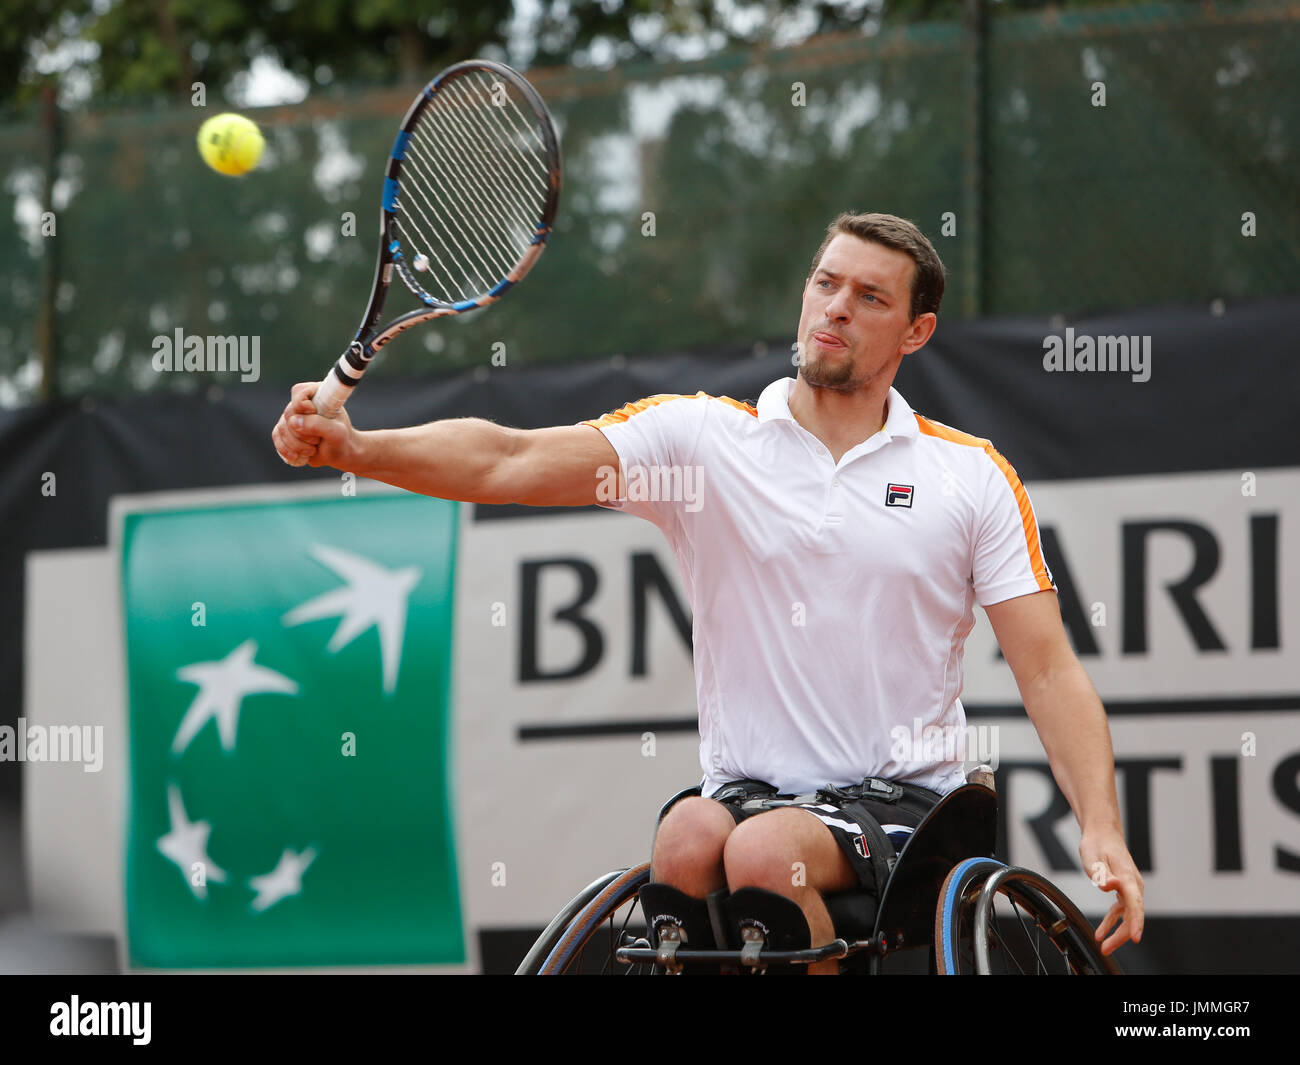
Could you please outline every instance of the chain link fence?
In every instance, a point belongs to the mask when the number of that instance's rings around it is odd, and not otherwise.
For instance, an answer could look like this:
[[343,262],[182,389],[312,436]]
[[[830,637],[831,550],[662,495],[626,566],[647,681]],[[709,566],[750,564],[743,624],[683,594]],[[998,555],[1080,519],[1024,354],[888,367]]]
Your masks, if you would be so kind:
[[[1289,2],[1138,6],[989,18],[984,33],[957,22],[815,39],[793,50],[726,54],[697,64],[529,72],[558,119],[565,159],[565,186],[554,241],[529,280],[492,309],[417,328],[382,353],[389,374],[574,361],[709,345],[780,344],[795,331],[802,282],[827,221],[841,210],[884,210],[914,219],[931,237],[950,271],[944,315],[1067,314],[1173,302],[1230,301],[1300,291],[1300,204],[1294,176],[1300,152],[1300,8]],[[65,114],[51,205],[44,189],[50,133],[38,115],[0,128],[0,228],[0,405],[30,403],[38,394],[47,351],[57,394],[100,394],[238,383],[241,375],[162,372],[153,363],[160,346],[188,336],[244,336],[260,357],[256,376],[276,382],[319,378],[353,335],[368,292],[376,249],[381,171],[412,87],[315,95],[301,105],[248,111],[268,138],[262,166],[241,180],[206,170],[194,147],[198,124],[223,106]],[[408,299],[395,285],[389,311]]]

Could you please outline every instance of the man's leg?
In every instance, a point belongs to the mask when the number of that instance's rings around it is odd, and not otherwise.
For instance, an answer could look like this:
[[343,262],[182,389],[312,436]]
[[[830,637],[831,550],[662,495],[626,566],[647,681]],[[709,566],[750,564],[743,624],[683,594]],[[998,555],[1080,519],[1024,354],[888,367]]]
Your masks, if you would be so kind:
[[[650,882],[641,889],[641,901],[647,922],[655,926],[651,930],[651,943],[663,947],[660,939],[665,933],[658,918],[662,915],[679,928],[675,936],[689,948],[711,949],[715,944],[714,929],[707,897],[726,886],[722,855],[728,835],[734,830],[736,822],[727,808],[713,800],[695,796],[675,802],[659,824],[653,847]],[[710,971],[687,969],[688,973]]]
[[658,827],[652,853],[651,880],[669,885],[689,895],[701,899],[727,885],[723,863],[723,852],[729,836],[737,827],[734,818],[722,804],[702,797],[689,797],[674,804]]
[[[830,917],[821,896],[825,893],[851,889],[861,882],[829,830],[817,817],[805,810],[780,808],[751,817],[736,827],[727,836],[723,850],[723,863],[726,885],[733,891],[746,886],[760,888],[788,897],[799,905],[808,921],[813,945],[820,946],[835,938]],[[832,974],[838,971],[838,962],[833,960],[808,967],[812,974]]]

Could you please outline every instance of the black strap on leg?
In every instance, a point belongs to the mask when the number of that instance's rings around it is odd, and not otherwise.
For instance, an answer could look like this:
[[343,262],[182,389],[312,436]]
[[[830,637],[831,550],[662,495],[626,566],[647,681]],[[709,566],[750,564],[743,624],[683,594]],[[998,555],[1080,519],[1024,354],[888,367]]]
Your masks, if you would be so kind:
[[876,893],[878,898],[883,896],[885,886],[897,861],[897,851],[867,802],[895,804],[904,796],[903,786],[875,778],[865,778],[861,784],[845,788],[829,785],[819,791],[819,797],[835,803],[860,826],[867,845],[867,857],[871,863],[876,883]]
[[859,784],[845,789],[829,785],[818,794],[841,802],[841,808],[861,826],[868,845],[869,855],[876,881],[876,896],[882,899],[885,886],[898,860],[898,852],[893,842],[885,833],[872,804],[878,809],[880,805],[896,806],[908,815],[905,820],[915,817],[919,821],[942,797],[937,793],[915,785],[897,783],[876,778],[866,778]]
[[[897,852],[893,842],[883,833],[878,816],[867,803],[897,806],[919,820],[941,800],[942,796],[926,788],[874,778],[865,778],[860,784],[844,787],[828,785],[819,791],[819,799],[837,804],[861,826],[869,844],[870,855],[877,878],[878,891],[882,889],[897,860]],[[877,856],[883,857],[884,869],[877,861]]]
[[862,832],[866,839],[868,852],[866,856],[871,862],[876,883],[876,893],[878,898],[883,896],[884,888],[897,862],[897,852],[893,844],[873,814],[862,800],[854,800],[844,804],[841,808],[862,828]]

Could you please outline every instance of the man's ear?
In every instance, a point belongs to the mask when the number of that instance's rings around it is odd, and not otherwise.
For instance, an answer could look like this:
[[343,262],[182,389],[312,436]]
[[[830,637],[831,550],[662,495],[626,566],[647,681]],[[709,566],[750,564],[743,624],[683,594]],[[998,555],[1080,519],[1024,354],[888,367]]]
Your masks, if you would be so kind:
[[937,315],[932,312],[928,312],[917,316],[912,323],[911,328],[900,347],[900,351],[904,354],[910,354],[923,347],[933,334],[937,326]]

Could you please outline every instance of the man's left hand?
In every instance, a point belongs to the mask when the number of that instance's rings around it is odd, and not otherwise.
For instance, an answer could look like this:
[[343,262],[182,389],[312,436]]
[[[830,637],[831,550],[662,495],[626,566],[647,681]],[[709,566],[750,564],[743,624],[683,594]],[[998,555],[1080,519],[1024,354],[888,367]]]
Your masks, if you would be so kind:
[[1143,881],[1119,831],[1110,831],[1083,835],[1079,851],[1084,870],[1102,892],[1118,892],[1117,900],[1096,930],[1095,937],[1101,942],[1102,955],[1109,955],[1128,941],[1140,942],[1144,925]]

